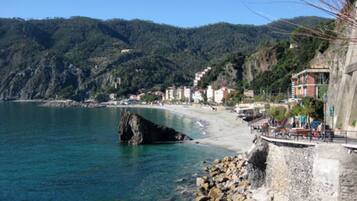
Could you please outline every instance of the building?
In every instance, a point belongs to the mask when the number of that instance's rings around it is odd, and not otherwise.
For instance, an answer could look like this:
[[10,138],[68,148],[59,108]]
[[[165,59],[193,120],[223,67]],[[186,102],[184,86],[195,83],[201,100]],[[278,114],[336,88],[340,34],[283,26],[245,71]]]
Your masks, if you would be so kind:
[[118,88],[121,84],[121,79],[122,78],[118,77],[116,79],[115,77],[114,88],[117,89],[118,89]]
[[136,95],[130,95],[129,98],[129,100],[134,101],[139,101],[139,97]]
[[195,78],[193,83],[194,87],[197,87],[199,82],[209,71],[211,71],[212,68],[210,67],[205,68],[203,71],[198,72],[195,74]]
[[175,99],[181,101],[185,99],[184,96],[184,87],[178,87],[176,90],[176,94]]
[[214,94],[215,92],[211,85],[209,85],[206,91],[207,97],[207,101],[210,102],[214,102],[215,101],[214,96],[215,98]]
[[137,100],[139,100],[139,101],[143,99],[141,98],[145,96],[145,93],[140,93],[142,94],[137,95]]
[[[321,94],[320,90],[327,90],[327,88],[329,80],[329,69],[323,68],[310,68],[312,69],[307,69],[300,72],[296,74],[292,75],[292,79],[291,88],[292,98],[305,97],[322,98],[323,94]],[[326,93],[326,91],[323,91],[323,93]]]
[[233,91],[235,90],[231,89],[230,89],[226,87],[223,87],[219,89],[214,91],[214,102],[218,104],[222,104],[224,99],[227,99],[229,94]]
[[192,100],[192,92],[190,87],[184,87],[184,100],[187,102],[191,102]]
[[154,95],[159,96],[161,100],[164,100],[165,98],[165,93],[164,93],[160,91],[156,91],[155,90]]
[[109,99],[112,101],[116,100],[116,94],[115,93],[111,93],[110,95],[109,93]]
[[124,53],[128,53],[132,51],[132,49],[122,49],[121,51],[122,55]]
[[223,102],[225,92],[224,88],[220,88],[222,89],[215,90],[214,93],[214,102],[220,104],[224,103]]
[[198,90],[199,91],[195,91],[193,95],[193,99],[194,103],[199,103],[205,100],[203,98],[203,93],[202,92]]
[[250,98],[254,98],[254,90],[244,90],[244,96]]
[[165,94],[165,100],[170,101],[172,101],[176,99],[176,88],[174,87],[170,87],[166,89]]

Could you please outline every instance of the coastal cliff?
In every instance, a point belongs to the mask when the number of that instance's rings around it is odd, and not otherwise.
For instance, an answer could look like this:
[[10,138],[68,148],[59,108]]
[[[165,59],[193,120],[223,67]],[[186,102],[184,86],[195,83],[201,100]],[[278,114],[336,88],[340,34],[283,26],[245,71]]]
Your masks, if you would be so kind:
[[168,142],[179,142],[189,140],[193,140],[184,134],[178,132],[173,129],[162,126],[157,125],[151,122],[136,114],[128,112],[123,112],[121,115],[119,130],[119,139],[121,143],[126,143],[131,145],[148,144]]
[[[327,116],[327,123],[336,128],[347,130],[353,130],[357,131],[357,55],[357,46],[355,40],[357,37],[356,25],[351,25],[341,20],[337,20],[336,25],[335,32],[340,34],[339,37],[344,39],[337,40],[330,43],[330,47],[321,55],[319,55],[313,60],[313,64],[330,68],[330,76],[328,92],[328,100],[327,105],[328,113],[334,113]],[[352,5],[347,12],[351,13],[351,16],[356,19],[357,15],[356,2],[353,7]],[[353,137],[357,137],[357,134],[351,133]]]

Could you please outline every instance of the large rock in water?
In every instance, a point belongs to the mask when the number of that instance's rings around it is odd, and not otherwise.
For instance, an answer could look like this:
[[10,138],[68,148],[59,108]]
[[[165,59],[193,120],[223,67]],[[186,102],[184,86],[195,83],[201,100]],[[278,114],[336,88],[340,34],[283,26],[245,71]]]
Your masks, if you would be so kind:
[[184,134],[178,132],[173,129],[158,125],[155,124],[150,121],[145,119],[137,114],[132,113],[128,112],[123,112],[121,116],[119,127],[119,139],[121,143],[127,143],[132,145],[145,144],[161,143],[168,142],[175,142],[179,141],[192,140],[192,139]]

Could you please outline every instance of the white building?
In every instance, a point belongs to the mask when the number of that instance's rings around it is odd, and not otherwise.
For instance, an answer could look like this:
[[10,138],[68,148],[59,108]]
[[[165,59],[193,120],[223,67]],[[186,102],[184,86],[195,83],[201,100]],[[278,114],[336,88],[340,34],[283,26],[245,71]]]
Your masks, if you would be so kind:
[[119,77],[118,76],[115,80],[114,84],[114,88],[117,89],[118,89],[121,84],[121,78]]
[[221,89],[215,90],[214,93],[214,102],[218,103],[219,104],[223,103],[224,95],[224,91],[221,87]]
[[204,99],[203,100],[203,95],[201,91],[195,91],[193,95],[193,99],[194,103],[199,103],[203,101]]
[[136,95],[130,95],[129,98],[129,100],[135,101],[139,101],[139,97]]
[[164,100],[169,100],[169,90],[167,88],[165,91]]
[[116,100],[116,94],[114,93],[113,93],[109,94],[110,101],[111,100],[113,101]]
[[184,97],[185,101],[190,102],[192,101],[192,93],[191,88],[187,87],[184,87]]
[[180,100],[178,101],[183,100],[184,100],[184,87],[180,87],[176,89],[176,100]]
[[223,87],[219,89],[214,91],[214,102],[219,103],[217,104],[222,104],[224,99],[228,98],[228,96],[233,90],[234,92],[234,89],[230,89],[225,87]]
[[170,87],[166,89],[165,94],[165,100],[170,101],[172,101],[176,99],[176,88],[174,87]]
[[254,90],[244,90],[244,95],[245,97],[254,98]]
[[215,92],[210,84],[207,89],[207,93],[206,91],[207,97],[207,101],[209,102],[213,102],[214,101],[215,93],[214,95]]
[[208,67],[206,68],[202,71],[196,73],[195,76],[194,83],[193,81],[194,87],[197,87],[199,82],[212,68],[210,67]]
[[121,51],[122,55],[124,53],[128,53],[132,51],[132,49],[122,49]]

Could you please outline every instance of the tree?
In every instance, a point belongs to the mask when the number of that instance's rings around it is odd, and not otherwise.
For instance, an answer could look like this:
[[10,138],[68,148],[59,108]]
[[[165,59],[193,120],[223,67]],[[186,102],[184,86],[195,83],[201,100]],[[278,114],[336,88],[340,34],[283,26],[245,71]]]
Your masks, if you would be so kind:
[[280,122],[281,122],[287,119],[288,115],[287,108],[282,106],[277,106],[275,107],[271,107],[269,110],[268,114],[276,120]]
[[141,100],[149,103],[159,100],[160,100],[161,97],[157,95],[148,93],[144,95],[141,97]]
[[243,97],[243,94],[241,92],[237,91],[232,91],[234,92],[229,93],[228,98],[227,96],[226,104],[229,105],[233,106],[234,105],[242,101]]
[[98,94],[95,98],[96,101],[100,103],[102,102],[106,102],[110,100],[109,96],[106,94]]
[[302,115],[306,116],[308,121],[308,125],[310,125],[310,117],[316,119],[322,120],[323,118],[323,102],[319,100],[313,98],[307,97],[305,97],[300,104],[293,107],[290,112],[290,116],[297,116]]

